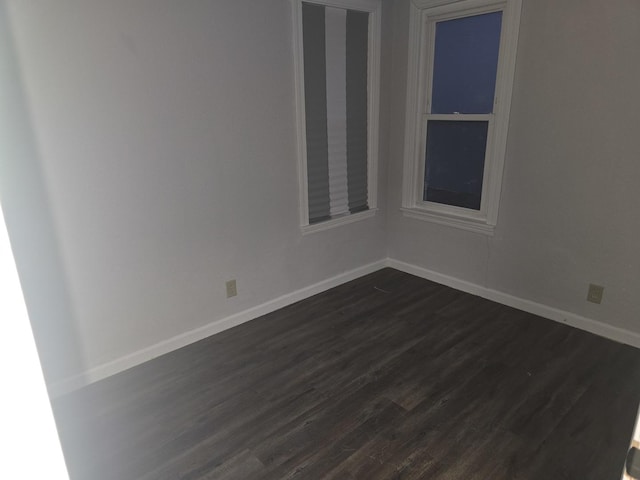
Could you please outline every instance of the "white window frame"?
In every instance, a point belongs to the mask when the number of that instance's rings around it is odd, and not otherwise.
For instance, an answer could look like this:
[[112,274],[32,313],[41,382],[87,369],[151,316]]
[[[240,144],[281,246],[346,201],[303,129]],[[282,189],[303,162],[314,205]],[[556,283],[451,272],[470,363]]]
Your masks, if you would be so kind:
[[313,224],[309,224],[308,203],[307,176],[306,121],[305,110],[303,34],[302,28],[302,0],[292,0],[293,12],[293,34],[297,135],[298,180],[299,186],[299,211],[300,227],[303,235],[332,228],[372,217],[377,212],[378,171],[379,106],[380,70],[381,0],[304,0],[304,2],[325,6],[364,11],[369,13],[368,100],[368,153],[367,166],[368,210],[352,214],[348,213],[336,218]]
[[[405,216],[486,234],[492,235],[497,222],[507,139],[521,9],[521,0],[413,0],[411,4],[408,69],[402,210]],[[430,113],[430,102],[433,73],[433,54],[435,46],[435,22],[486,13],[503,11],[494,108],[494,113],[486,115],[439,115]],[[489,120],[489,130],[485,158],[481,203],[480,211],[423,200],[427,120]]]

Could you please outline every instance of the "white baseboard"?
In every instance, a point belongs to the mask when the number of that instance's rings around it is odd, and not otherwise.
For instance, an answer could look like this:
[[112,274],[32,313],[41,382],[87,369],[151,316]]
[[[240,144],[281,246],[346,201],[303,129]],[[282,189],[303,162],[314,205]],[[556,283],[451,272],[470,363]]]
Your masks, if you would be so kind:
[[51,399],[54,399],[81,388],[85,386],[89,383],[85,373],[80,373],[47,385],[48,394]]
[[384,259],[340,274],[312,285],[284,295],[259,305],[166,340],[93,368],[81,374],[64,379],[49,386],[49,394],[52,398],[56,398],[87,385],[128,369],[162,355],[183,347],[228,329],[259,317],[352,280],[376,271],[387,266]]
[[414,265],[393,259],[388,258],[340,274],[310,286],[295,291],[259,305],[166,340],[99,366],[93,368],[83,373],[49,385],[49,395],[54,399],[84,386],[128,369],[162,355],[279,309],[385,267],[389,267],[512,307],[592,333],[619,342],[640,348],[640,334],[555,308],[511,295]]
[[387,266],[446,286],[491,300],[501,304],[505,305],[580,329],[618,342],[640,348],[640,334],[549,306],[514,296],[453,277],[446,275],[421,267],[389,258],[386,263]]

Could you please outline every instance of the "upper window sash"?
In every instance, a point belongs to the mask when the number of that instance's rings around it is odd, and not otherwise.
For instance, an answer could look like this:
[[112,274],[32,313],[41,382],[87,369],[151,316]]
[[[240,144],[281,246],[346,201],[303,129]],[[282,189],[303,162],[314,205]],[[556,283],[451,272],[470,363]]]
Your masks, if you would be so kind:
[[[446,28],[444,24],[450,21],[461,20],[477,17],[488,14],[502,13],[502,8],[491,7],[475,8],[464,12],[464,14],[455,14],[451,13],[436,15],[431,15],[427,18],[425,27],[428,39],[428,59],[425,66],[427,69],[426,73],[427,77],[426,98],[427,103],[424,111],[427,113],[434,113],[433,109],[435,84],[434,86],[436,66],[436,52],[438,24],[442,24],[442,27]],[[481,112],[461,111],[457,112],[452,111],[440,113],[459,113],[494,113],[498,90],[497,77],[497,70],[496,72],[493,93],[493,98],[491,98],[491,105],[489,109]],[[440,32],[445,36],[439,40],[446,42],[447,40],[446,31]],[[499,66],[500,56],[500,47],[498,51],[497,66]],[[447,67],[446,62],[440,64],[446,71]],[[502,25],[500,25],[500,36],[502,36]],[[442,87],[443,83],[441,81],[438,86]],[[450,33],[448,40],[452,39]],[[442,103],[442,97],[440,97],[440,103]],[[464,100],[468,101],[471,99],[467,98]],[[501,37],[498,42],[501,43]],[[464,95],[460,96],[464,99]]]

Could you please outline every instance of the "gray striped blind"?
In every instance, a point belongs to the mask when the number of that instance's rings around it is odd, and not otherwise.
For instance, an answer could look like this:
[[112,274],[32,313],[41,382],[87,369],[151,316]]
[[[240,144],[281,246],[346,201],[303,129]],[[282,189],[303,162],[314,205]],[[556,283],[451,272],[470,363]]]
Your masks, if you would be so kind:
[[367,173],[368,143],[368,50],[369,14],[365,12],[304,3],[302,7],[307,167],[307,176],[309,223],[316,223],[341,215],[368,209]]

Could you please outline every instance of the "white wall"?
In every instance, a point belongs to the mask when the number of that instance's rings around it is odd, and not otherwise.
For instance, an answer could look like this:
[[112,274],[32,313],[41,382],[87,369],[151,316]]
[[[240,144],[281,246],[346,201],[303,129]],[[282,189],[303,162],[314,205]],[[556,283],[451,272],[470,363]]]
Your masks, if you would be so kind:
[[[302,237],[298,225],[298,197],[296,163],[291,8],[289,0],[78,0],[42,1],[9,0],[10,13],[50,201],[81,339],[86,355],[84,368],[90,369],[172,337],[386,256],[383,211],[373,219]],[[223,282],[237,278],[239,295],[227,301]],[[380,203],[385,205],[383,173]]]
[[[52,410],[46,388],[40,361],[30,323],[13,253],[11,248],[3,213],[0,208],[0,296],[0,344],[0,377],[2,381],[2,394],[0,400],[0,423],[2,427],[0,434],[0,449],[3,453],[2,468],[3,476],[11,478],[46,478],[54,480],[69,480]],[[38,452],[38,461],[33,461],[33,452]],[[5,25],[3,16],[0,25]]]
[[[0,3],[0,198],[16,261],[44,373],[48,379],[54,382],[81,372],[84,367],[82,345],[78,338],[75,314],[69,296],[67,275],[61,260],[58,240],[48,204],[48,197],[26,103],[4,3]],[[0,322],[10,322],[8,318],[0,317]],[[0,300],[8,293],[0,291]]]
[[[640,263],[635,247],[640,231],[640,217],[635,214],[640,153],[637,128],[640,123],[640,68],[635,47],[640,43],[640,4],[635,0],[579,0],[525,0],[501,206],[496,236],[490,237],[406,218],[400,213],[409,0],[383,1],[380,204],[388,208],[373,219],[302,238],[298,227],[291,21],[289,0],[7,0],[21,71],[30,111],[36,138],[16,136],[24,153],[12,160],[12,181],[3,183],[3,194],[13,206],[13,237],[20,238],[23,277],[32,279],[30,307],[53,312],[36,330],[50,382],[100,365],[378,259],[390,257],[489,288],[640,333],[640,308],[635,301]],[[589,282],[606,286],[603,304],[597,307],[584,301]],[[236,277],[240,296],[227,300],[224,295],[224,280]],[[17,125],[29,124],[23,106]],[[36,220],[20,223],[23,214]],[[41,252],[35,263],[30,252]],[[35,249],[26,239],[38,239]]]
[[[640,256],[638,251],[640,223],[637,207],[640,202],[640,131],[640,64],[637,47],[640,43],[640,3],[636,0],[524,0],[503,188],[498,224],[494,238],[403,217],[400,210],[409,0],[395,0],[393,16],[393,71],[397,73],[393,83],[388,198],[389,257],[476,284],[640,333],[640,304],[637,300],[640,283]],[[606,286],[602,306],[586,303],[587,286],[590,282]]]

